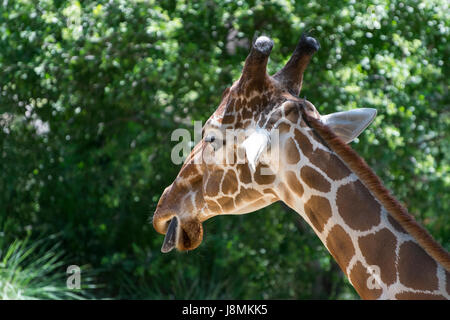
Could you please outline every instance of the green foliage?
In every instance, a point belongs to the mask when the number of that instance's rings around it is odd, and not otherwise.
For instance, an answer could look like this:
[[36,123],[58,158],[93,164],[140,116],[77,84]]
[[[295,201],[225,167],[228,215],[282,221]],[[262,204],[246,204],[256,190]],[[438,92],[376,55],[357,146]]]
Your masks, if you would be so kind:
[[61,234],[63,250],[81,264],[88,264],[100,272],[100,281],[104,286],[95,297],[147,298],[356,298],[354,291],[315,235],[295,214],[278,204],[250,215],[235,217],[217,217],[205,223],[206,237],[201,247],[193,252],[162,255],[159,251],[163,238],[152,229],[149,219],[164,188],[171,183],[179,168],[170,162],[170,132],[179,127],[191,128],[192,120],[206,120],[219,104],[222,91],[238,77],[253,37],[262,33],[271,36],[276,43],[268,66],[271,74],[285,63],[303,31],[311,29],[322,45],[305,74],[303,93],[324,113],[360,107],[372,107],[378,110],[378,117],[353,146],[368,162],[392,191],[446,248],[450,249],[450,171],[448,76],[450,12],[446,1],[382,0],[370,1],[113,1],[7,0],[0,9],[0,200],[1,230],[8,230],[7,239],[21,238],[31,229],[33,234]]
[[[42,299],[82,299],[89,297],[85,291],[88,286],[83,289],[77,290],[68,289],[66,285],[66,274],[61,269],[64,265],[63,259],[63,254],[58,243],[51,245],[53,239],[46,239],[30,242],[28,238],[24,240],[16,240],[8,246],[0,238],[0,300],[19,300]],[[90,278],[84,279],[85,284],[90,282]]]

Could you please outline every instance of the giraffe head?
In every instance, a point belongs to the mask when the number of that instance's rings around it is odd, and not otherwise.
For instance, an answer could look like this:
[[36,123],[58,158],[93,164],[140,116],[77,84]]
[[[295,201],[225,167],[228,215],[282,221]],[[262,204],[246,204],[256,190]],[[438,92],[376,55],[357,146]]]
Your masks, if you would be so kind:
[[194,148],[187,158],[174,182],[166,188],[158,203],[153,219],[153,225],[158,232],[166,235],[162,251],[167,252],[174,248],[181,250],[192,250],[201,243],[203,235],[202,221],[220,214],[242,214],[252,212],[279,200],[289,203],[289,192],[286,192],[286,185],[301,187],[300,176],[293,176],[286,172],[286,167],[299,161],[299,144],[295,145],[290,137],[296,132],[308,131],[309,127],[302,117],[303,112],[326,123],[332,130],[346,142],[350,142],[364,130],[374,118],[376,112],[372,109],[360,109],[321,116],[311,102],[297,98],[302,86],[303,74],[312,56],[320,48],[317,40],[309,36],[303,35],[298,43],[290,59],[282,69],[272,76],[267,75],[266,68],[273,43],[268,37],[262,36],[255,41],[247,58],[240,78],[229,88],[224,91],[220,105],[203,127],[202,139]]

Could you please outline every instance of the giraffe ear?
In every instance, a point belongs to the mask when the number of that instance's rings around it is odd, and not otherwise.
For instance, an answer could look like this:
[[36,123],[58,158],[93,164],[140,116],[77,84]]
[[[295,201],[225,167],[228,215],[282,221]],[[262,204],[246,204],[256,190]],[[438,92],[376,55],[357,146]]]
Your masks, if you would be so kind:
[[351,111],[338,112],[326,115],[321,117],[322,122],[326,124],[330,129],[346,143],[352,142],[363,130],[367,128],[374,119],[377,113],[376,109],[370,108],[358,108],[360,109],[349,110]]
[[245,150],[246,156],[248,160],[251,169],[254,173],[258,162],[260,157],[264,150],[266,150],[270,142],[270,135],[268,131],[264,129],[257,129],[247,137],[242,144],[242,146]]

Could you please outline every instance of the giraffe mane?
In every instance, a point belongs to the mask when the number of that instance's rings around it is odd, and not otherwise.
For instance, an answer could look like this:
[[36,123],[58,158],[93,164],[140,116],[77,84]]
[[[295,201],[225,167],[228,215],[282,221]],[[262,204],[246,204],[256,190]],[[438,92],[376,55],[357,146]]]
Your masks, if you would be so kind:
[[433,258],[441,264],[448,271],[450,271],[450,254],[436,241],[433,238],[427,230],[417,222],[413,216],[409,213],[383,184],[381,180],[358,153],[345,143],[327,126],[319,119],[308,113],[305,108],[301,108],[305,121],[314,131],[322,141],[343,160],[346,165],[358,176],[361,181],[386,209],[389,213],[410,235],[416,239],[420,246]]

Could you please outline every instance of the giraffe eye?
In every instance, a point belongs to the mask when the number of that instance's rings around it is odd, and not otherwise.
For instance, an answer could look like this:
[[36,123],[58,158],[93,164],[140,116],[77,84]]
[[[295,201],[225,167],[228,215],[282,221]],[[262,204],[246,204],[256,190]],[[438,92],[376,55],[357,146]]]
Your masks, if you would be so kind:
[[210,143],[215,141],[215,136],[211,135],[207,135],[209,136],[205,137],[205,142],[209,142]]

